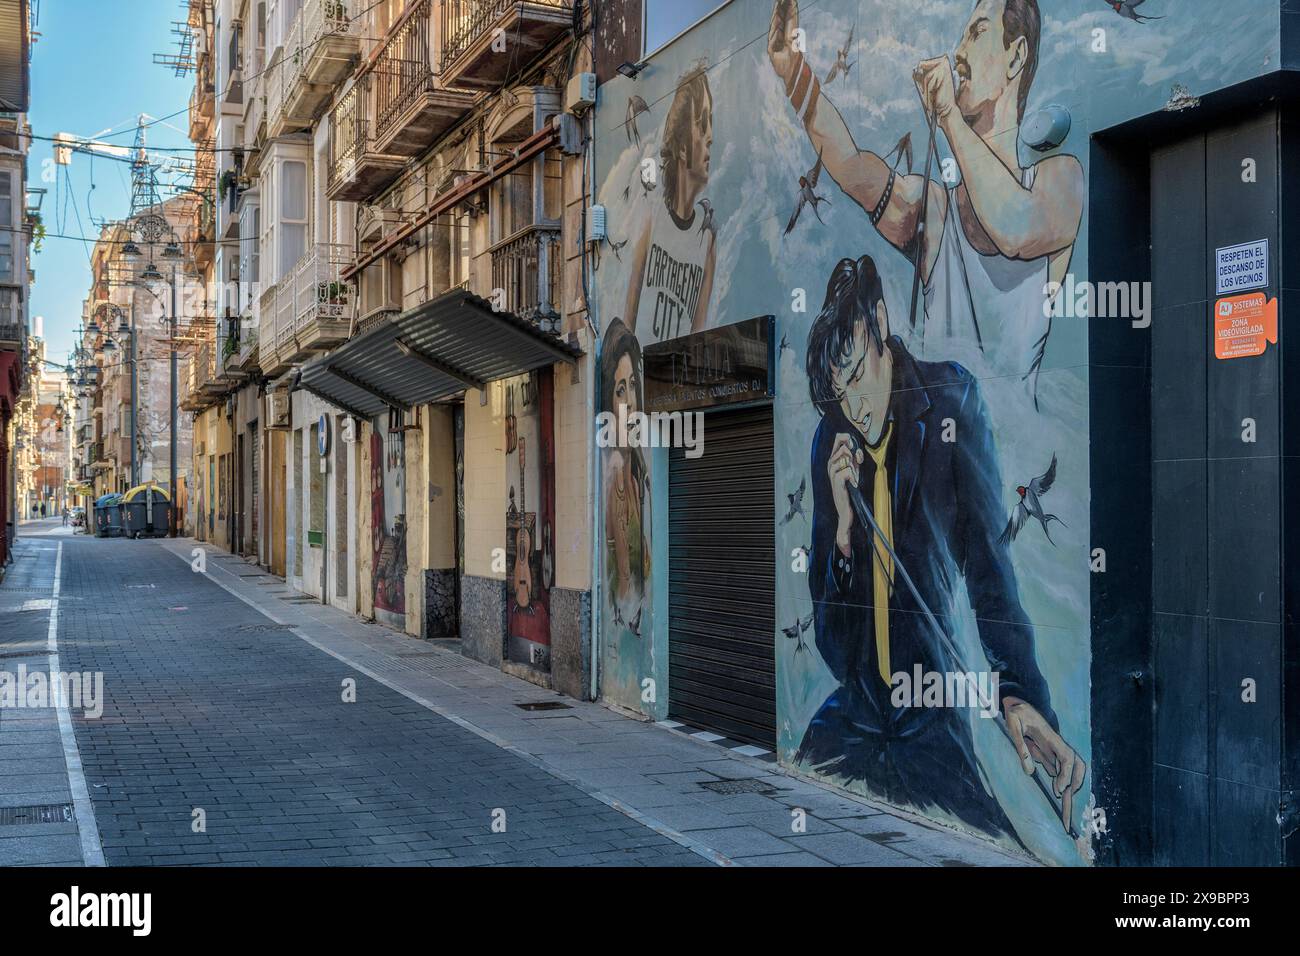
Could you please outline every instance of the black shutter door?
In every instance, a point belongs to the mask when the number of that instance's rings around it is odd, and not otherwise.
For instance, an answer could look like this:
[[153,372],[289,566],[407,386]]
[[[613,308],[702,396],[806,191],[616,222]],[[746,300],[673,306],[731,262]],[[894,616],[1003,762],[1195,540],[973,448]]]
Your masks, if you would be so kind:
[[770,407],[705,415],[703,455],[690,460],[680,448],[670,450],[669,578],[669,717],[731,738],[775,749],[774,601],[775,563],[772,411]]

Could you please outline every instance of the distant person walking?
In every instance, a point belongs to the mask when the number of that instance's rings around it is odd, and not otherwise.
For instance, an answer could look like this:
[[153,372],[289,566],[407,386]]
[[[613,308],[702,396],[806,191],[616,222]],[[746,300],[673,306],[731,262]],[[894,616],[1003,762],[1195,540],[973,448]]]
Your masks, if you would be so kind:
[[62,521],[63,526],[67,527],[68,521],[68,509],[65,505],[62,509],[61,513]]

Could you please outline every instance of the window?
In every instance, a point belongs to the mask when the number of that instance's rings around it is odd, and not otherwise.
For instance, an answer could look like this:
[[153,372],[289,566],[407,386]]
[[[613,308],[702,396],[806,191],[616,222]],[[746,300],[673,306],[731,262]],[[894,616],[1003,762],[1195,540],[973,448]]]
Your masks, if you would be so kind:
[[279,271],[282,278],[302,258],[306,251],[308,221],[307,164],[301,161],[285,161],[281,167],[280,196],[280,242]]
[[260,280],[260,206],[246,203],[242,211],[240,229],[240,278],[250,295],[256,294],[256,285]]
[[15,282],[13,249],[16,224],[13,217],[12,174],[6,170],[0,170],[0,281]]
[[726,0],[643,0],[643,46],[646,56],[655,52],[702,19],[725,4]]
[[533,223],[532,169],[531,164],[514,171],[498,180],[494,185],[492,200],[492,242],[499,242],[512,236],[521,229]]

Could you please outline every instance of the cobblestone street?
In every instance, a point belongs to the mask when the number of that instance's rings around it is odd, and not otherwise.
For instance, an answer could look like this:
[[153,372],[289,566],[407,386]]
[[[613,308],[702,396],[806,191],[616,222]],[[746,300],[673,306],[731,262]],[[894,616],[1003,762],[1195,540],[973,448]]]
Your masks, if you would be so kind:
[[[799,865],[975,865],[1019,862],[982,843],[905,819],[665,728],[633,720],[598,705],[568,700],[462,657],[451,642],[419,642],[309,601],[237,558],[208,549],[206,574],[189,566],[192,543],[88,539],[48,522],[28,525],[19,559],[0,590],[0,654],[8,669],[44,667],[51,614],[57,614],[57,648],[62,671],[103,673],[102,715],[69,711],[82,773],[70,772],[54,711],[0,710],[0,809],[44,807],[58,819],[0,825],[0,864],[95,862],[100,847],[106,865]],[[806,811],[806,827],[792,826],[795,807]],[[520,709],[542,701],[556,709]]]

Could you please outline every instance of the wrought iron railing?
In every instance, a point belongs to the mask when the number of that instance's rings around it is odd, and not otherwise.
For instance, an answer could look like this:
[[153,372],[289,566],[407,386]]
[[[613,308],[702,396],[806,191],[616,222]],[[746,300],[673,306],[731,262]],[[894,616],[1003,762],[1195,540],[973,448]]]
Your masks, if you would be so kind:
[[[443,0],[441,7],[441,64],[443,68],[465,53],[478,37],[485,33],[512,8],[524,6],[523,0]],[[573,8],[572,0],[527,0],[527,5],[549,7],[570,12]]]
[[365,105],[369,87],[367,78],[361,78],[340,99],[331,113],[331,158],[329,170],[329,182],[331,186],[348,178],[366,147],[367,133]]
[[431,0],[418,0],[405,20],[384,44],[375,67],[377,107],[377,135],[382,140],[407,108],[420,96],[434,89],[434,81],[431,44],[432,26],[430,16]]
[[305,330],[310,323],[319,320],[351,320],[355,301],[355,287],[342,279],[342,271],[351,261],[351,247],[334,244],[319,243],[312,246],[277,287],[274,306],[275,324],[275,348],[285,357],[285,350],[292,353],[296,334]]
[[313,57],[330,55],[329,51],[322,48],[321,41],[333,34],[358,34],[362,23],[362,17],[350,18],[346,0],[304,0],[302,7],[298,10],[283,39],[280,59],[267,74],[267,115],[272,123],[279,117],[297,83],[301,82]]
[[493,296],[501,289],[504,294],[503,308],[525,318],[533,319],[556,310],[556,306],[561,300],[561,290],[563,259],[560,228],[547,226],[531,226],[491,249]]

